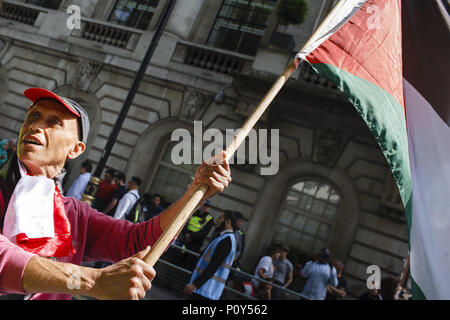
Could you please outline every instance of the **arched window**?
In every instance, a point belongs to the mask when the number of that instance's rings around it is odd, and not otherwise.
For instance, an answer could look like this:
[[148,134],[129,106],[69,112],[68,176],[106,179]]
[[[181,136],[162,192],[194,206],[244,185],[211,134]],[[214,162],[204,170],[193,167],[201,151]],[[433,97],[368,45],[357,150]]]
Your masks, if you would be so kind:
[[331,234],[336,219],[341,198],[337,191],[329,184],[325,182],[317,180],[302,180],[292,185],[289,189],[286,197],[281,208],[281,212],[273,236],[273,241],[281,243],[297,248],[306,254],[314,256],[318,253],[320,249],[326,246]]
[[173,164],[171,157],[172,149],[178,142],[169,142],[166,146],[159,162],[159,165],[154,177],[149,191],[153,194],[156,193],[161,195],[167,202],[173,202],[180,198],[186,190],[192,179],[198,166],[193,164],[185,164],[177,165]]

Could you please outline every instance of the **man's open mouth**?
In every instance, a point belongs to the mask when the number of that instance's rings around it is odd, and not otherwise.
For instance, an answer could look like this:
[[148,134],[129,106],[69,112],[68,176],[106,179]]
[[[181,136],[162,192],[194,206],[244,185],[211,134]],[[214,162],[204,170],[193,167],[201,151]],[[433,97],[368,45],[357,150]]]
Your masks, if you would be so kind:
[[42,142],[41,144],[40,141],[33,139],[24,139],[23,143],[24,141],[24,144],[30,145],[29,144],[33,145],[42,146]]

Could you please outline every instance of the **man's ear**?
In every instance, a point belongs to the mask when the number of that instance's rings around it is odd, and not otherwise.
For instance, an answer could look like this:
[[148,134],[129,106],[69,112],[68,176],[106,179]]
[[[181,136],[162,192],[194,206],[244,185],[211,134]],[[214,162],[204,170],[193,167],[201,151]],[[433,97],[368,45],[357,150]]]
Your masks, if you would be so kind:
[[86,147],[86,146],[83,142],[79,141],[73,146],[73,147],[71,151],[69,153],[67,158],[71,160],[75,159],[79,156],[85,151]]

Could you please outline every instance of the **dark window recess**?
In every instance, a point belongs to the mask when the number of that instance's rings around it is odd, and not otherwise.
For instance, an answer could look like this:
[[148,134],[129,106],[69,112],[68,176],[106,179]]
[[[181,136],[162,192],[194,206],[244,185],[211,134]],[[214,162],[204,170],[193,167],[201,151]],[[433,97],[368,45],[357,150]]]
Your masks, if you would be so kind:
[[293,36],[292,35],[276,32],[275,31],[272,35],[270,40],[270,44],[279,48],[281,48],[286,49],[291,51],[295,49],[295,41]]
[[26,0],[25,4],[26,3],[32,5],[43,7],[56,10],[58,9],[61,3],[61,0]]
[[276,0],[224,0],[213,27],[208,38],[207,45],[216,47],[249,55],[256,55],[258,45],[261,40],[268,25],[275,6]]
[[130,27],[145,30],[147,29],[159,3],[159,0],[117,0],[113,10],[109,18],[109,22]]

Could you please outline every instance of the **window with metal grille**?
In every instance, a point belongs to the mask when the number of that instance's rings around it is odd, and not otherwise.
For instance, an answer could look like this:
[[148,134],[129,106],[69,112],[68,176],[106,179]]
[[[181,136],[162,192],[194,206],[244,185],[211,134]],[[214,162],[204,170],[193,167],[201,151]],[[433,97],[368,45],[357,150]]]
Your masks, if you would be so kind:
[[275,7],[276,0],[224,0],[213,27],[207,41],[207,45],[216,47],[249,55],[256,55],[258,45],[263,36]]
[[332,231],[338,212],[339,205],[341,198],[337,191],[329,184],[323,181],[311,180],[303,180],[291,186],[281,208],[281,212],[273,236],[273,241],[297,248],[306,254],[313,256],[317,255],[321,248],[326,247]]
[[158,5],[159,0],[117,0],[113,10],[108,20],[109,22],[130,27],[145,30],[147,29],[150,23]]
[[26,0],[26,2],[25,3],[46,8],[51,9],[57,10],[59,7],[61,3],[61,0]]

